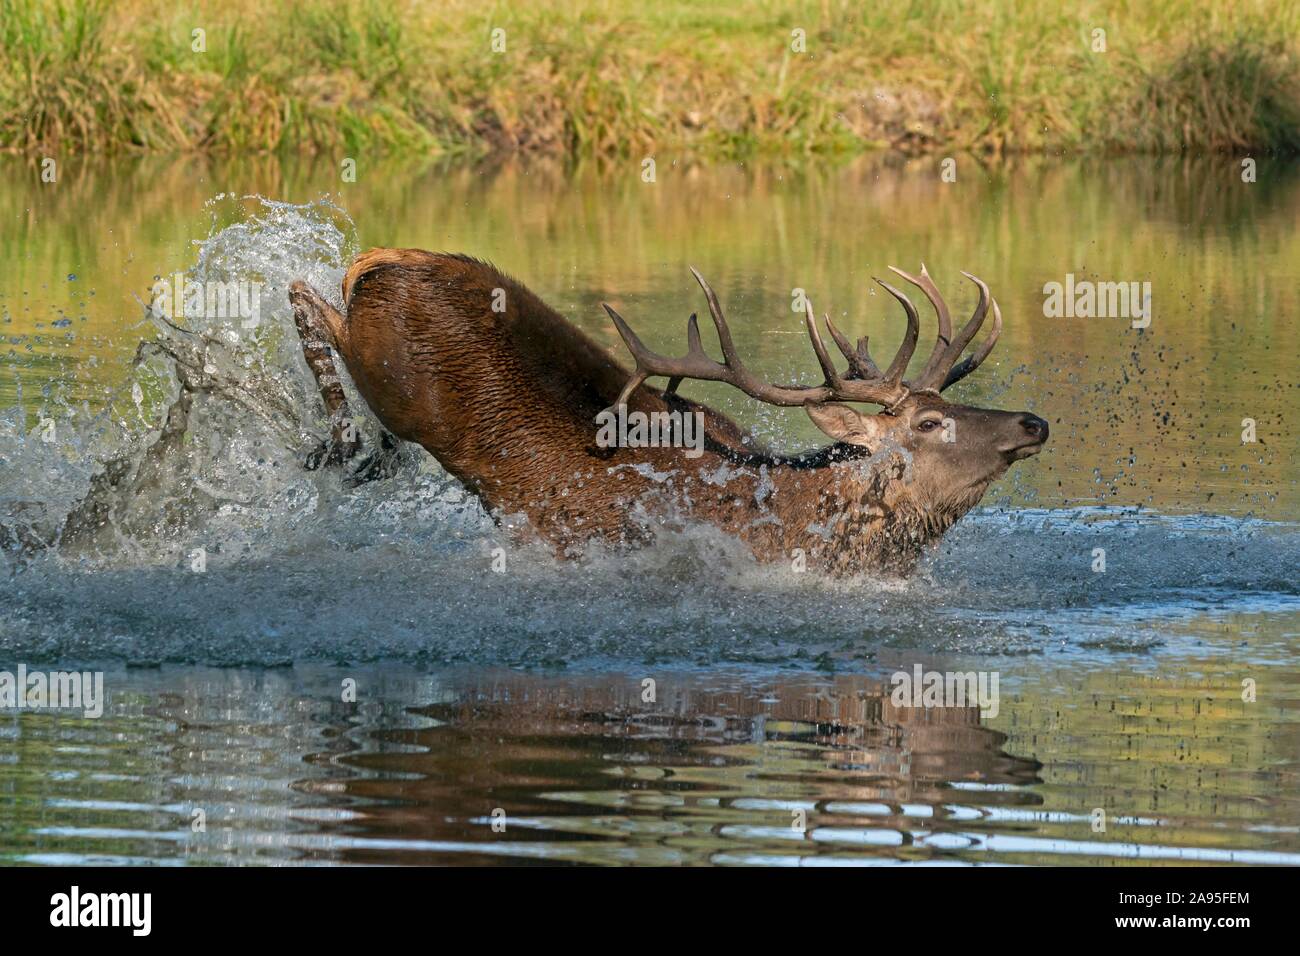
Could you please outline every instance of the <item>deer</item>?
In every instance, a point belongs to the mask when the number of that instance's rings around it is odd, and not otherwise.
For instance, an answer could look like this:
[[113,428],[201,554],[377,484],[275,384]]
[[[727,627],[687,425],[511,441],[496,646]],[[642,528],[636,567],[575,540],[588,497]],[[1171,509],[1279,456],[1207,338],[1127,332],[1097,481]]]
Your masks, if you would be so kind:
[[[1002,315],[985,282],[967,273],[980,295],[972,316],[955,334],[949,310],[923,263],[919,276],[890,268],[925,295],[939,319],[936,343],[917,376],[905,378],[921,333],[918,310],[903,292],[881,279],[875,279],[902,307],[908,324],[901,346],[883,371],[872,359],[865,336],[854,345],[825,315],[822,323],[848,367],[833,362],[809,302],[803,322],[822,375],[821,385],[775,384],[753,374],[738,352],[718,297],[699,271],[690,269],[702,290],[723,357],[719,363],[704,350],[695,313],[687,320],[685,356],[667,357],[649,350],[614,306],[601,303],[634,361],[629,369],[516,280],[486,262],[466,255],[380,247],[357,256],[342,278],[342,312],[302,280],[292,283],[288,294],[304,353],[331,424],[330,436],[305,457],[307,468],[343,465],[362,450],[334,357],[339,357],[357,392],[383,427],[378,448],[355,468],[350,483],[391,476],[402,441],[418,444],[470,492],[499,524],[509,517],[522,535],[542,541],[561,559],[577,556],[595,540],[620,548],[639,547],[664,530],[702,521],[743,542],[759,563],[786,560],[834,577],[870,574],[903,578],[1013,463],[1041,452],[1049,435],[1048,421],[1029,412],[988,409],[950,402],[940,394],[976,370],[991,354],[1002,329]],[[802,409],[832,444],[796,455],[771,451],[720,411],[677,393],[685,380],[725,383],[763,404]],[[614,413],[699,422],[701,438],[693,452],[671,442],[598,442],[598,422]],[[969,355],[963,355],[992,311],[992,329]],[[646,383],[651,377],[668,379],[663,389]],[[872,414],[850,406],[876,406]],[[675,423],[665,434],[681,437]]]

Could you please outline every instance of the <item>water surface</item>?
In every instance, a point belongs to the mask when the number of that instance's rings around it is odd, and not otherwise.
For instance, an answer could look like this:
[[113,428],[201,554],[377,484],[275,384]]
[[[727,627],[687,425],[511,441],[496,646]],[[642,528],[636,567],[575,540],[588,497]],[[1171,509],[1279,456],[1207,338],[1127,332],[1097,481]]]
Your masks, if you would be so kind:
[[[792,863],[876,862],[1297,863],[1300,855],[1296,786],[1300,539],[1296,455],[1300,177],[1294,167],[1261,162],[1258,183],[1242,184],[1227,160],[1040,161],[988,168],[962,159],[957,183],[942,183],[932,162],[703,169],[660,162],[658,183],[642,183],[638,168],[367,168],[344,184],[331,164],[148,161],[67,168],[58,184],[41,184],[37,168],[6,160],[0,203],[0,574],[0,666],[104,668],[111,704],[99,721],[39,711],[0,715],[0,854],[18,862],[153,861]],[[824,581],[782,565],[763,566],[711,529],[688,528],[630,556],[594,551],[567,565],[511,540],[425,455],[410,449],[396,478],[355,489],[298,462],[324,428],[283,292],[299,276],[332,293],[350,256],[372,244],[462,250],[493,259],[609,348],[622,350],[598,303],[611,300],[662,351],[684,349],[685,316],[704,307],[686,265],[710,277],[750,364],[769,377],[811,382],[817,367],[791,303],[795,288],[884,356],[902,339],[902,315],[870,278],[925,261],[960,317],[976,298],[958,270],[980,274],[1000,301],[1007,325],[993,358],[953,391],[966,401],[1035,411],[1053,425],[1048,451],[1014,467],[911,582]],[[157,334],[141,307],[156,276],[260,282],[264,308],[256,329],[202,318],[187,324],[220,385],[196,398],[183,442],[154,444],[177,385],[169,363],[155,355],[133,366],[138,343]],[[890,675],[919,665],[999,674],[998,712],[901,710],[889,700]],[[1043,283],[1076,278],[1152,282],[1153,320],[1045,318]],[[765,409],[724,386],[686,385],[787,450],[818,442],[801,411]],[[123,463],[132,479],[97,496],[97,522],[58,549],[43,550],[107,462]],[[495,547],[506,548],[506,573],[492,571]]]

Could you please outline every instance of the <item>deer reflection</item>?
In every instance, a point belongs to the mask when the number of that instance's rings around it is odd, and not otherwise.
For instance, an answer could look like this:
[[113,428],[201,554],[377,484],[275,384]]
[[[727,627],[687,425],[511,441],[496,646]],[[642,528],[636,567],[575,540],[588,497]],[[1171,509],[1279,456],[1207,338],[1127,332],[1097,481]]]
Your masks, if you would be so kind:
[[[1004,752],[1005,735],[982,724],[979,707],[895,707],[887,682],[860,677],[794,676],[756,682],[664,673],[652,681],[633,676],[553,676],[475,672],[440,684],[432,700],[416,701],[404,712],[429,726],[399,730],[376,727],[348,737],[360,749],[333,755],[333,761],[363,773],[333,784],[367,803],[364,826],[370,835],[398,839],[553,841],[581,835],[655,844],[666,834],[710,834],[734,824],[752,825],[754,807],[795,800],[818,808],[820,825],[832,823],[856,802],[875,801],[902,819],[905,804],[972,802],[952,789],[958,784],[986,790],[977,800],[1037,801],[1033,794],[996,792],[1038,782],[1039,763]],[[511,823],[501,835],[491,832],[492,813]]]

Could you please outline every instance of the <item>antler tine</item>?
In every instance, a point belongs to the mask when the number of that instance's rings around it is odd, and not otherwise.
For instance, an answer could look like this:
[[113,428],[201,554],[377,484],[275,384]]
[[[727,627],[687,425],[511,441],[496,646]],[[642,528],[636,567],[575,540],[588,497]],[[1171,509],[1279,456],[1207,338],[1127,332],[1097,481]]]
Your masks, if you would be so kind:
[[941,387],[941,391],[973,372],[988,356],[992,351],[999,337],[1002,327],[1002,318],[999,307],[995,300],[990,300],[993,314],[993,324],[989,334],[981,343],[975,352],[949,371]]
[[869,337],[865,335],[859,338],[856,349],[856,354],[860,360],[865,366],[871,377],[883,377],[879,368],[870,355],[869,350]]
[[880,279],[874,279],[888,292],[898,300],[907,314],[908,324],[904,340],[885,374],[886,379],[893,382],[900,382],[914,353],[919,337],[919,316],[917,310],[904,293]]
[[[653,366],[660,364],[677,366],[686,360],[670,360],[649,351],[620,314],[607,303],[602,303],[602,307],[606,310],[637,364],[634,373],[628,380],[612,407],[617,407],[626,403],[632,394],[653,372]],[[688,326],[688,339],[690,335],[689,325],[695,325],[693,315]],[[698,342],[698,327],[693,338]],[[663,374],[678,374],[665,370]]]
[[648,373],[637,371],[628,381],[611,407],[613,409],[626,404],[631,395],[648,377]]
[[847,338],[832,323],[828,316],[824,316],[824,321],[828,331],[850,365],[848,379],[881,379],[882,374],[870,355],[867,345],[867,337],[863,337],[859,340],[856,352]]
[[929,384],[934,377],[936,370],[952,340],[952,324],[949,310],[923,263],[920,276],[914,276],[893,266],[888,267],[906,280],[920,288],[935,310],[938,318],[938,333],[935,345],[915,387],[920,388],[935,388],[934,384]]
[[805,319],[811,342],[815,353],[824,375],[826,385],[837,392],[842,386],[841,378],[828,353],[818,330],[816,320],[811,303],[805,298]]
[[964,271],[962,274],[976,284],[980,292],[979,301],[971,317],[944,352],[932,369],[927,366],[929,375],[922,377],[921,382],[924,387],[941,388],[945,387],[947,377],[969,343],[979,331],[988,310],[990,299],[988,287],[983,281]]
[[984,320],[988,310],[991,298],[988,286],[979,278],[969,273],[962,271],[962,275],[970,280],[978,287],[980,295],[979,300],[971,318],[963,328],[954,341],[950,351],[954,363],[978,332]]
[[687,331],[688,339],[688,353],[692,354],[697,353],[703,354],[703,349],[699,331],[698,322],[696,313],[692,313],[688,319],[688,327]]
[[[688,354],[693,354],[705,355],[700,338],[697,316],[696,313],[692,313],[688,319],[687,335],[688,341]],[[685,376],[679,375],[672,375],[665,389],[665,394],[675,394]]]
[[726,364],[731,367],[743,369],[743,365],[738,356],[717,296],[708,283],[694,267],[690,265],[689,269],[704,292],[709,308],[711,317],[715,325]]

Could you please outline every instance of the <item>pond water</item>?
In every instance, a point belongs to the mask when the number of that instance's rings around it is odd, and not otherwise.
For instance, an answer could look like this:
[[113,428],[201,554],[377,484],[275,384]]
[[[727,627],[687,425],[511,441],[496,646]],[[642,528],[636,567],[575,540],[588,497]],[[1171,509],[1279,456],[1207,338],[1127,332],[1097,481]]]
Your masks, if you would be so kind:
[[[1300,863],[1300,494],[1295,423],[1300,417],[1300,167],[1261,161],[1254,183],[1223,159],[1035,160],[989,166],[959,158],[956,183],[941,180],[936,160],[706,168],[660,161],[653,184],[632,167],[362,165],[351,183],[329,162],[169,160],[69,162],[46,184],[37,164],[0,160],[0,669],[104,671],[104,715],[0,709],[0,861],[13,862],[911,863]],[[704,307],[687,267],[694,264],[719,292],[742,352],[768,377],[812,381],[816,366],[792,302],[797,288],[880,357],[902,340],[902,314],[870,277],[925,262],[959,317],[975,302],[961,269],[988,281],[1007,323],[994,356],[954,391],[961,401],[1036,412],[1052,424],[1046,452],[1016,465],[910,581],[824,580],[783,565],[760,565],[714,530],[687,526],[630,555],[593,551],[567,564],[511,539],[426,454],[407,448],[396,477],[349,489],[336,473],[299,467],[324,425],[284,295],[300,276],[333,295],[349,258],[376,244],[463,251],[496,261],[604,345],[623,350],[598,303],[610,300],[661,351],[684,349],[685,316]],[[178,275],[257,288],[255,321],[189,316],[175,332],[145,315],[154,280]],[[1045,315],[1045,283],[1073,281],[1150,282],[1150,322]],[[893,699],[893,676],[919,668],[996,678],[996,707],[914,708]],[[818,434],[799,411],[764,408],[723,386],[688,384],[683,391],[710,401],[785,450],[815,446]],[[178,389],[170,362],[138,345],[158,335],[201,356],[215,385],[194,398],[183,433],[159,436]]]

